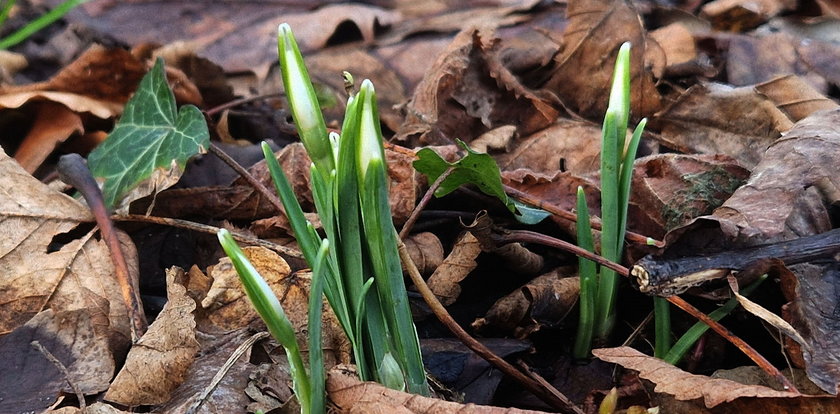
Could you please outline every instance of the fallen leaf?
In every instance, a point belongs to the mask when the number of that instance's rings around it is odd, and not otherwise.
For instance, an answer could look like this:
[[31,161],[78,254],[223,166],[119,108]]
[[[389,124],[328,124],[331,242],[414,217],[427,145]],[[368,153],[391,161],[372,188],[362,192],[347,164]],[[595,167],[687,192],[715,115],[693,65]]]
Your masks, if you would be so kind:
[[555,93],[563,102],[577,113],[591,119],[602,119],[606,110],[616,54],[621,44],[628,40],[632,45],[630,66],[631,90],[631,106],[634,116],[650,116],[661,108],[660,94],[655,87],[654,74],[662,75],[665,64],[665,56],[655,40],[647,36],[640,17],[631,3],[624,0],[594,0],[572,2],[568,4],[567,14],[569,21],[562,38],[564,49],[555,59],[556,67],[543,87]]
[[537,277],[505,296],[497,300],[486,313],[484,317],[476,319],[472,324],[473,328],[482,332],[497,332],[512,335],[517,338],[525,338],[544,327],[551,327],[561,323],[577,302],[579,293],[579,281],[578,277],[572,277],[574,270],[567,267],[559,267]]
[[471,271],[478,265],[475,260],[482,251],[475,237],[470,232],[464,232],[458,238],[450,253],[437,268],[427,281],[428,286],[444,306],[448,306],[455,302],[460,294],[461,290],[459,283],[468,276]]
[[[276,253],[261,247],[244,247],[243,252],[272,289],[279,300],[296,333],[299,343],[307,344],[308,304],[311,272],[300,272],[292,273],[287,263]],[[209,321],[222,329],[233,329],[250,323],[260,318],[245,293],[238,275],[228,258],[224,257],[215,265],[208,269],[208,276],[213,277],[213,284],[202,304]],[[334,314],[325,306],[322,318],[322,330],[325,364],[328,368],[335,364],[350,361],[350,345]]]
[[837,108],[838,104],[817,91],[803,79],[794,75],[790,75],[770,80],[755,86],[756,90],[768,98],[794,122],[798,121],[817,111]]
[[[324,49],[330,39],[340,31],[356,30],[366,44],[374,41],[375,31],[387,27],[400,21],[400,13],[371,5],[359,4],[328,4],[313,11],[299,14],[288,14],[283,16],[283,21],[290,25],[302,50]],[[271,23],[275,31],[280,19]],[[343,27],[349,24],[353,29]]]
[[52,102],[37,102],[35,110],[36,114],[31,128],[15,153],[15,158],[28,173],[32,174],[53,151],[58,144],[65,141],[73,134],[80,134],[84,132],[81,118],[78,113],[72,111],[64,105]]
[[[89,310],[96,330],[107,332],[114,353],[121,353],[130,341],[128,316],[119,285],[113,276],[114,270],[105,242],[94,239],[92,231],[68,242],[54,244],[54,237],[70,232],[81,224],[93,221],[88,209],[70,197],[52,190],[22,170],[16,162],[0,150],[0,191],[10,196],[0,198],[0,218],[6,231],[0,243],[0,335],[7,333],[24,324],[36,314],[48,308],[56,312],[83,309]],[[137,280],[137,257],[132,242],[121,232],[121,243],[133,280]]]
[[827,93],[829,85],[827,81],[804,62],[799,52],[801,40],[787,33],[774,33],[764,36],[732,36],[729,40],[729,47],[727,55],[726,70],[728,82],[735,86],[743,86],[756,84],[768,81],[779,76],[796,75],[800,77],[814,89],[820,93]]
[[[194,361],[189,367],[180,386],[172,392],[172,398],[155,411],[165,413],[185,413],[192,407],[219,373],[236,350],[255,333],[244,327],[227,332],[205,332],[197,336],[200,348]],[[196,414],[232,413],[243,413],[250,401],[245,391],[250,376],[257,370],[257,366],[251,363],[252,347],[248,348],[232,365],[213,392],[208,395]]]
[[688,28],[681,23],[673,23],[666,26],[654,30],[649,33],[650,37],[655,40],[662,50],[664,55],[666,64],[665,71],[678,65],[693,61],[697,58],[698,54],[696,48],[694,36]]
[[752,168],[761,158],[768,146],[793,125],[792,121],[770,101],[751,87],[735,88],[722,84],[702,83],[688,89],[670,105],[655,115],[650,124],[652,129],[661,130],[662,144],[685,153],[724,154],[733,157],[746,168]]
[[[808,377],[824,391],[836,395],[840,392],[840,358],[837,345],[840,341],[840,329],[838,329],[838,309],[840,309],[840,296],[838,296],[840,271],[836,262],[827,265],[819,264],[803,264],[791,266],[792,272],[781,272],[782,291],[790,302],[783,307],[782,314],[805,338],[806,347],[798,350],[804,360],[804,365]],[[788,352],[794,354],[795,350]]]
[[[114,358],[109,348],[109,338],[96,330],[94,318],[84,309],[55,312],[49,308],[37,314],[24,325],[0,338],[0,369],[7,374],[0,376],[0,412],[40,412],[53,405],[62,393],[74,394],[74,390],[67,385],[69,380],[83,395],[94,395],[107,389],[115,368]],[[65,376],[48,358],[30,344],[36,340],[66,368],[69,376]]]
[[440,240],[434,233],[428,232],[422,232],[409,235],[403,240],[407,250],[412,260],[422,275],[429,275],[441,266],[444,261],[444,254],[443,247]]
[[600,154],[601,126],[582,121],[560,119],[555,123],[529,136],[516,140],[515,145],[511,152],[494,156],[503,171],[527,168],[536,173],[554,174],[559,171],[568,171],[574,174],[583,174],[595,172],[600,168]]
[[329,371],[326,388],[330,399],[341,411],[350,413],[393,414],[449,413],[470,414],[486,413],[493,414],[540,414],[544,412],[537,411],[485,406],[467,405],[430,398],[388,389],[380,384],[369,382],[361,382],[344,368],[340,366]]
[[123,367],[114,379],[104,397],[106,400],[127,406],[154,405],[165,403],[172,398],[174,390],[184,381],[187,371],[193,362],[199,349],[199,344],[196,339],[194,312],[197,304],[187,293],[183,285],[184,273],[182,269],[173,267],[167,271],[167,301],[163,309],[148,330],[130,350]]
[[715,379],[704,376],[691,374],[661,360],[643,354],[635,349],[626,347],[596,349],[592,351],[593,355],[602,360],[618,364],[625,368],[639,371],[639,376],[656,384],[655,392],[673,395],[677,400],[688,401],[701,398],[706,408],[712,408],[727,402],[733,401],[739,398],[753,398],[757,397],[762,399],[781,398],[794,398],[802,396],[797,393],[786,391],[778,391],[768,387],[757,385],[746,385],[724,379]]
[[[424,364],[429,373],[451,390],[464,396],[459,401],[466,403],[487,405],[492,403],[494,395],[504,375],[488,362],[476,354],[457,339],[447,338],[430,338],[421,341],[421,350],[423,354]],[[515,354],[529,351],[532,347],[530,343],[526,341],[504,338],[483,338],[478,340],[493,353],[503,359]]]
[[126,105],[123,115],[109,137],[88,156],[88,163],[94,177],[103,181],[102,190],[106,206],[124,208],[132,201],[151,194],[155,194],[175,184],[180,177],[187,159],[199,153],[205,152],[209,146],[209,133],[203,116],[195,106],[187,105],[176,111],[174,97],[165,80],[162,60],[158,60],[155,66],[141,82],[136,94]]
[[772,17],[786,10],[793,10],[796,6],[796,2],[791,0],[713,0],[702,7],[702,15],[712,23],[715,28],[721,31],[742,32],[753,28],[768,20]]

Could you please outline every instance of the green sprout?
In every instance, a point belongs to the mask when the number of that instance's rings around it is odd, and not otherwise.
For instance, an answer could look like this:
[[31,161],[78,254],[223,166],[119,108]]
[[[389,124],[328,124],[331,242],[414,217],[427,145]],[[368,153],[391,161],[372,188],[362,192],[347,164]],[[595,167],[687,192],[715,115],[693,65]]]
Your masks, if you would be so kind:
[[[66,0],[48,12],[27,24],[21,28],[0,40],[0,49],[7,49],[20,43],[65,15],[71,10],[77,6],[89,0]],[[16,2],[15,0],[5,0],[0,3],[0,25],[2,25],[8,18],[12,8]]]
[[[625,142],[628,125],[630,104],[630,43],[623,43],[618,52],[608,106],[602,128],[601,173],[601,255],[609,261],[620,262],[625,235],[633,166],[640,139],[646,123],[646,119],[641,120],[634,131],[629,143]],[[603,267],[598,268],[593,262],[579,258],[581,289],[579,329],[573,352],[576,358],[587,358],[594,342],[606,343],[615,323],[615,308],[619,276],[613,270]],[[594,253],[594,248],[583,189],[579,189],[577,195],[577,233],[580,246]],[[667,311],[667,306],[657,306],[658,313]]]

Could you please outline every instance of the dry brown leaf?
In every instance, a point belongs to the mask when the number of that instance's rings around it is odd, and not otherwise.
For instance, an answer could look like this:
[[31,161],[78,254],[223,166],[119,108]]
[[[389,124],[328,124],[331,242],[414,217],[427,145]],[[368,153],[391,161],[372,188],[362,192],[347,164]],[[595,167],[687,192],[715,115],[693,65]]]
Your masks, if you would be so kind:
[[761,84],[754,86],[756,90],[768,98],[794,122],[796,122],[819,110],[825,110],[838,108],[838,104],[817,91],[801,78],[794,75],[790,75],[770,80]]
[[90,113],[99,118],[106,119],[114,117],[121,113],[123,105],[118,103],[101,101],[82,95],[73,93],[46,91],[26,91],[20,92],[4,93],[0,94],[0,107],[5,108],[18,108],[32,101],[47,101],[61,104],[74,111],[80,113]]
[[[303,344],[307,343],[308,303],[311,272],[300,272],[292,273],[288,264],[276,253],[261,247],[247,247],[243,249],[246,256],[265,280],[278,298],[295,331],[299,343]],[[213,284],[202,304],[209,321],[222,329],[233,329],[251,323],[259,318],[244,290],[238,275],[228,257],[220,259],[218,264],[208,268],[208,275],[213,278]],[[325,355],[325,366],[330,367],[335,364],[349,361],[350,353],[350,345],[334,314],[325,306],[322,318],[322,332]]]
[[836,310],[840,308],[840,297],[836,294],[840,280],[840,271],[835,263],[828,265],[806,264],[791,266],[793,272],[781,272],[782,291],[790,302],[783,307],[782,316],[793,325],[795,329],[803,334],[807,346],[798,350],[790,340],[786,345],[794,360],[802,359],[800,366],[804,365],[809,378],[823,390],[836,395],[840,392],[840,355],[837,345],[840,341],[840,332],[837,328],[837,319]]
[[[370,44],[374,39],[376,30],[389,26],[400,21],[401,17],[399,12],[389,10],[374,6],[361,4],[331,4],[310,12],[299,14],[287,14],[281,18],[290,25],[302,50],[310,50],[324,48],[331,37],[345,25],[353,24],[360,34],[363,41]],[[272,22],[275,30],[280,22]]]
[[461,292],[461,288],[459,284],[477,265],[475,260],[481,252],[481,248],[475,237],[470,232],[464,232],[459,237],[448,256],[429,278],[427,282],[431,290],[444,306],[450,305],[456,301]]
[[[154,411],[164,413],[186,413],[205,390],[235,351],[255,333],[246,328],[241,328],[233,331],[221,333],[203,333],[197,337],[201,345],[197,357],[190,367],[181,385],[172,392],[172,398]],[[237,413],[242,413],[250,401],[245,391],[250,376],[258,368],[250,362],[252,347],[248,347],[229,369],[219,384],[207,398],[196,414]]]
[[592,351],[593,355],[602,360],[618,364],[625,368],[639,371],[639,376],[656,384],[655,392],[673,395],[676,399],[685,401],[701,399],[707,408],[712,408],[726,402],[730,402],[740,398],[750,397],[769,398],[798,398],[801,394],[785,391],[778,391],[764,386],[740,384],[731,380],[710,378],[705,376],[691,374],[661,360],[646,355],[632,348],[625,347],[596,349]]
[[48,101],[36,103],[35,118],[29,131],[15,153],[15,158],[28,173],[32,174],[52,152],[58,144],[65,141],[73,134],[80,134],[84,132],[81,118],[78,113],[72,111],[64,105]]
[[500,44],[492,27],[482,26],[461,31],[429,70],[406,107],[407,116],[397,133],[397,140],[410,140],[412,144],[451,144],[456,137],[468,142],[486,131],[499,126],[513,124],[517,125],[519,133],[526,134],[539,130],[553,122],[559,112],[554,106],[557,102],[542,91],[535,91],[522,84],[506,65],[501,56]]
[[710,213],[728,199],[734,191],[744,183],[749,175],[748,171],[738,165],[732,158],[721,155],[696,155],[662,154],[647,157],[637,160],[634,166],[631,200],[633,204],[630,210],[628,219],[633,229],[649,236],[657,238],[661,237],[668,231],[686,224],[693,219]]
[[652,128],[660,130],[664,145],[686,153],[723,154],[733,157],[746,168],[751,168],[759,161],[769,145],[792,126],[793,122],[770,101],[751,87],[735,88],[720,84],[710,83],[696,85],[688,89],[672,104],[657,114],[651,123]]
[[[93,231],[54,250],[50,246],[55,236],[71,231],[82,223],[93,221],[89,210],[70,197],[52,190],[22,170],[16,162],[0,150],[0,190],[7,197],[0,197],[0,219],[5,232],[0,244],[0,335],[7,333],[22,325],[40,311],[49,308],[56,312],[78,309],[89,309],[95,328],[108,332],[113,352],[120,352],[129,342],[130,334],[128,316],[119,285],[114,277],[114,270],[105,242],[95,240]],[[121,241],[133,280],[137,280],[137,254],[129,238],[121,233]]]
[[661,105],[659,92],[655,88],[654,75],[661,77],[665,66],[665,57],[657,42],[647,36],[639,16],[630,2],[625,0],[570,1],[567,12],[569,22],[562,39],[565,49],[556,58],[557,67],[544,87],[553,92],[569,107],[578,113],[592,119],[601,119],[606,110],[616,54],[621,44],[628,40],[632,45],[630,68],[631,72],[631,106],[634,116],[648,116],[659,110]]
[[728,82],[735,86],[742,86],[751,85],[767,81],[780,76],[795,75],[799,76],[820,93],[827,93],[829,85],[825,78],[806,63],[800,55],[800,50],[808,46],[801,46],[804,40],[785,33],[772,33],[765,36],[759,37],[751,35],[732,36],[728,38],[729,48],[726,57],[726,70]]
[[516,126],[512,125],[504,125],[488,131],[473,140],[469,145],[471,149],[477,152],[486,153],[494,151],[499,151],[508,152],[516,135]]
[[130,350],[124,366],[113,381],[104,398],[109,401],[128,406],[155,405],[164,403],[172,398],[174,390],[183,382],[199,348],[195,330],[196,325],[194,313],[197,304],[187,293],[183,285],[184,277],[183,269],[175,267],[167,270],[166,280],[168,301],[154,322],[150,325],[148,330]]
[[329,371],[326,388],[330,399],[337,407],[340,413],[355,414],[445,414],[453,413],[466,414],[542,414],[543,412],[510,408],[480,406],[469,404],[465,405],[406,393],[389,389],[379,384],[371,382],[361,382],[344,367],[339,366]]
[[702,15],[712,23],[715,28],[721,31],[739,32],[746,31],[763,23],[781,12],[794,9],[796,5],[796,0],[713,0],[702,7]]
[[494,156],[501,170],[513,170],[523,168],[529,169],[535,173],[553,174],[559,171],[568,171],[574,174],[584,174],[593,172],[598,170],[600,166],[600,153],[601,127],[587,122],[561,119],[552,125],[533,134],[515,141],[515,147],[511,152]]
[[422,275],[428,275],[435,271],[444,261],[444,253],[442,244],[440,240],[434,233],[428,232],[422,232],[409,235],[404,241],[407,250],[412,260]]
[[484,317],[476,319],[472,324],[473,329],[498,332],[512,335],[517,338],[525,338],[545,326],[552,326],[562,321],[577,302],[579,294],[579,278],[570,276],[576,273],[573,268],[561,267],[534,278],[526,284],[496,301],[486,313]]
[[697,52],[694,37],[692,33],[686,26],[681,23],[673,23],[650,32],[649,34],[657,43],[661,47],[665,57],[666,66],[665,70],[676,65],[682,64],[693,61],[697,58]]
[[[85,309],[55,312],[49,309],[39,313],[22,326],[11,333],[0,338],[0,368],[5,374],[0,376],[0,412],[40,412],[53,404],[62,392],[73,394],[74,390],[69,387],[67,381],[71,381],[84,395],[96,394],[107,389],[115,368],[114,358],[109,349],[109,337],[97,332],[94,320]],[[36,340],[65,367],[69,374],[69,379],[45,356],[29,343]]]

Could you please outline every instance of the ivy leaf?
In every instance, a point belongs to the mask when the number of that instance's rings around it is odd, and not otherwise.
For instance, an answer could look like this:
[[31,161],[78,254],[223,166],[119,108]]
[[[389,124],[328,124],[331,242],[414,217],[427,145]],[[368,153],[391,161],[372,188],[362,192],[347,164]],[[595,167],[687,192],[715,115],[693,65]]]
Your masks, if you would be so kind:
[[467,151],[467,155],[453,163],[447,162],[431,149],[424,148],[417,152],[418,160],[414,161],[413,166],[419,172],[427,176],[429,182],[433,182],[450,167],[455,167],[453,171],[441,184],[435,192],[435,197],[443,197],[464,184],[472,184],[476,186],[484,193],[497,198],[504,203],[520,222],[527,224],[536,224],[551,214],[540,209],[528,206],[510,199],[504,191],[498,166],[493,158],[489,154],[477,152],[468,147],[463,141],[457,140],[458,145]]
[[135,200],[161,191],[175,184],[181,176],[188,159],[197,154],[204,153],[209,146],[209,134],[205,120],[199,109],[192,105],[185,105],[177,112],[174,96],[166,81],[163,60],[159,58],[151,71],[144,76],[135,94],[126,104],[123,115],[105,141],[89,154],[88,161],[89,167],[95,178],[102,183],[103,194],[107,208],[123,207]]

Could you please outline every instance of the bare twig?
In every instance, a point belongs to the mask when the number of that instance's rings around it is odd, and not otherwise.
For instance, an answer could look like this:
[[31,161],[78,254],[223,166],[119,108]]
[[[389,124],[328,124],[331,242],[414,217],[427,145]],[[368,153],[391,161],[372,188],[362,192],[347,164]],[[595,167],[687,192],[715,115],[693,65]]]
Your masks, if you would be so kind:
[[72,379],[70,373],[63,363],[59,360],[37,340],[33,340],[29,344],[37,350],[60,371],[79,401],[81,411],[84,411],[86,407],[86,401],[83,393],[76,383]]
[[64,155],[60,158],[57,169],[63,182],[76,188],[85,199],[94,216],[103,238],[109,250],[123,299],[128,309],[128,313],[131,320],[131,329],[132,339],[135,343],[145,332],[147,328],[147,323],[135,285],[131,279],[118,236],[108,214],[101,191],[82,157],[76,153]]
[[234,100],[215,107],[207,110],[205,113],[208,116],[212,116],[225,110],[248,103],[256,101],[279,97],[283,95],[279,93],[269,94],[261,95]]
[[216,145],[212,143],[210,145],[210,151],[228,165],[242,177],[257,191],[271,203],[279,213],[285,214],[285,210],[279,198],[265,186],[261,183],[236,161],[232,158]]
[[548,391],[553,393],[556,392],[555,396],[559,399],[563,400],[569,409],[576,414],[586,414],[583,410],[575,404],[566,396],[554,387],[540,375],[524,362],[518,359],[517,363],[522,370],[536,381],[545,387]]
[[432,183],[420,201],[416,206],[407,220],[400,232],[398,236],[402,239],[407,237],[420,215],[427,205],[436,191],[444,180],[454,171],[454,167],[450,166]]
[[[162,217],[129,214],[127,215],[111,216],[114,221],[123,221],[140,222],[158,224],[200,232],[211,234],[216,234],[220,229],[219,227],[178,219]],[[232,236],[236,241],[252,245],[258,245],[267,248],[283,255],[295,258],[303,258],[302,253],[298,250],[281,245],[265,240],[249,236],[239,232],[231,231]]]
[[527,376],[472,337],[454,320],[432,292],[420,274],[412,260],[403,242],[397,238],[399,255],[413,283],[438,319],[466,346],[481,357],[518,382],[540,399],[556,409],[560,409],[566,412],[574,412],[556,394],[560,391],[551,392],[536,381]]
[[[716,321],[712,319],[678,296],[671,296],[666,298],[668,301],[697,319],[705,323],[716,332],[739,349],[769,375],[775,378],[789,391],[798,392],[794,385],[774,366],[744,341],[733,334],[726,328]],[[607,260],[600,256],[593,254],[567,242],[545,235],[533,232],[520,230],[518,231],[510,231],[499,237],[500,241],[515,242],[532,242],[562,249],[571,252],[614,270],[619,274],[628,278],[630,274],[628,269],[616,263]]]

